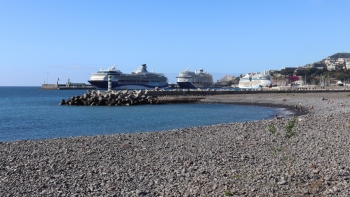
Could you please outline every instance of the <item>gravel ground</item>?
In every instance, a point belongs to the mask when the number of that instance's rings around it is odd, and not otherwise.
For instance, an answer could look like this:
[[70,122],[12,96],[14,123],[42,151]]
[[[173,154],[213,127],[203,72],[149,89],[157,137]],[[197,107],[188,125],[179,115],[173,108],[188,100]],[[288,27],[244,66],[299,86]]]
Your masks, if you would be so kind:
[[[348,115],[350,108],[350,98],[347,93],[282,93],[280,94],[255,94],[210,96],[201,102],[247,104],[270,106],[283,106],[293,111],[297,116],[293,118],[281,118],[241,123],[232,123],[188,128],[157,132],[41,140],[6,142],[0,143],[0,196],[350,196],[350,122]],[[300,103],[303,109],[300,113]],[[309,109],[312,104],[313,109]]]

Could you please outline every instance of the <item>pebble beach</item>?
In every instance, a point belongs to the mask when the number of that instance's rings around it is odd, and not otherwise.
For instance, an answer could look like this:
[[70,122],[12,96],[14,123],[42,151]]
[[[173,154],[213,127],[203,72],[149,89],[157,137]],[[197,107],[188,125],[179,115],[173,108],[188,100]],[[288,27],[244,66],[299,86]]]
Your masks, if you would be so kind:
[[294,113],[295,117],[282,117],[277,114],[277,118],[250,122],[221,124],[155,132],[67,138],[40,140],[29,140],[9,142],[0,142],[0,196],[201,196],[350,196],[350,119],[348,115],[350,111],[350,97],[348,92],[324,92],[320,93],[268,93],[208,96],[200,101],[204,103],[227,103],[247,105],[257,105],[271,107],[284,107]]

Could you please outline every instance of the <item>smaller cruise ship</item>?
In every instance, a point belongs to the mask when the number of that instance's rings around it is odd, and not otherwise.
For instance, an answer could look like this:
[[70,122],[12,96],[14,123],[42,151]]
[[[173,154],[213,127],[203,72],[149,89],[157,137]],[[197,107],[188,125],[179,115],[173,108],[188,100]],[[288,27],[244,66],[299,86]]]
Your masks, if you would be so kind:
[[203,72],[205,71],[201,68],[199,71],[195,71],[195,72],[187,70],[180,72],[178,76],[176,77],[177,79],[177,83],[179,87],[184,89],[193,88],[205,88],[212,87],[214,83],[213,84],[213,79],[212,75],[207,72]]
[[265,87],[271,87],[272,85],[272,83],[270,75],[265,73],[249,73],[240,78],[240,80],[238,86],[239,88],[246,89],[255,89]]

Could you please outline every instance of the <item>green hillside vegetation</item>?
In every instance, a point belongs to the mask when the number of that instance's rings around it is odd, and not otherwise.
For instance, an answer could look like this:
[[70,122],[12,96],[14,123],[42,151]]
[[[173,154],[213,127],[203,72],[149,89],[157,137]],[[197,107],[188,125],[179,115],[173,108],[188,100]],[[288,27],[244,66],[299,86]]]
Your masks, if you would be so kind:
[[343,82],[345,81],[349,81],[350,77],[350,70],[342,69],[333,71],[329,71],[326,69],[320,70],[316,68],[307,68],[309,69],[299,70],[296,73],[297,76],[306,76],[306,83],[308,84],[319,85],[319,84],[321,77],[325,77],[330,79],[332,80],[331,83],[336,83],[336,81],[340,81],[339,80]]
[[[283,69],[270,74],[274,80],[274,76],[278,76],[279,74],[286,77],[287,78],[294,75],[303,77],[304,81],[306,76],[306,83],[309,84],[316,85],[320,85],[321,78],[325,78],[330,80],[330,83],[335,83],[340,80],[340,81],[344,82],[349,83],[350,79],[350,69],[346,69],[346,67],[345,63],[341,66],[335,70],[331,71],[328,71],[325,63],[325,59],[322,60],[309,65],[308,67],[302,67],[295,70],[296,69]],[[345,58],[350,58],[350,53],[337,53],[329,57],[332,59]]]
[[295,75],[298,76],[302,76],[304,81],[306,76],[306,83],[309,84],[315,85],[319,85],[321,78],[325,77],[330,79],[331,83],[335,83],[337,81],[341,80],[342,82],[346,81],[350,81],[350,70],[345,69],[341,68],[342,69],[332,71],[328,71],[325,66],[323,69],[320,69],[313,67],[314,68],[297,69],[297,72],[285,70],[283,69],[274,73],[271,73],[272,78],[274,79],[274,76],[278,76],[279,73],[283,76],[287,77]]

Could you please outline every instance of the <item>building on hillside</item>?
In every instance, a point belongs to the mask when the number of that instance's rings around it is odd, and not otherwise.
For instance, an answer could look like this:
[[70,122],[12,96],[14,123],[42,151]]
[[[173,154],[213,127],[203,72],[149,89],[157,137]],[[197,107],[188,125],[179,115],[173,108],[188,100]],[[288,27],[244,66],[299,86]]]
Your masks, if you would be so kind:
[[340,70],[342,67],[342,65],[336,64],[331,64],[327,66],[327,70],[329,71]]
[[293,70],[293,71],[297,69],[299,67],[284,67],[281,69],[289,70]]
[[305,68],[313,68],[314,67],[314,63],[310,64],[306,64],[305,66],[302,67]]
[[350,69],[350,59],[348,60],[346,60],[345,65],[346,69]]
[[317,61],[319,62],[314,62],[313,65],[314,68],[322,70],[323,68],[324,70],[325,64],[321,61]]
[[350,58],[333,58],[329,57],[323,62],[325,62],[327,69],[328,70],[330,71],[334,70],[338,70],[344,68],[348,69],[350,66]]

